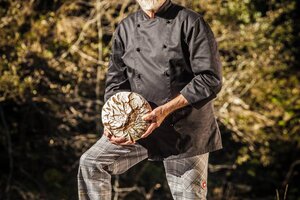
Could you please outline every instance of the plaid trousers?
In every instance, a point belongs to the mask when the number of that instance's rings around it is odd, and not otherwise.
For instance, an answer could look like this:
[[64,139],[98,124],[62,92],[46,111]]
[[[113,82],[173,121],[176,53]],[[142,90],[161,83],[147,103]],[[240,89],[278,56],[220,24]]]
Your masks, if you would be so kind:
[[[106,136],[102,136],[96,143],[81,156],[78,172],[78,190],[79,200],[111,200],[112,197],[111,175],[120,174],[126,172],[131,167],[148,157],[146,149],[139,144],[123,146],[112,144]],[[163,160],[167,179],[172,195],[173,199],[177,200],[200,199],[206,199],[207,189],[207,170],[209,153],[205,153],[205,154],[184,158],[177,159],[176,156],[171,156]]]

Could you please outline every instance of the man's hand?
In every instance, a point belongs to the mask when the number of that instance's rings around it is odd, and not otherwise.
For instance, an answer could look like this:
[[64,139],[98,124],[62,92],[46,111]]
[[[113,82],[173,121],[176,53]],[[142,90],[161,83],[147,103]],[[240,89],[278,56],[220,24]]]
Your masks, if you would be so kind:
[[170,114],[170,110],[168,109],[164,106],[160,106],[156,108],[151,112],[147,114],[142,117],[145,121],[150,121],[151,124],[150,125],[147,130],[141,137],[142,138],[144,138],[151,134],[157,127],[159,127],[166,117]]
[[[159,127],[166,117],[171,113],[176,110],[189,104],[188,102],[182,94],[181,94],[169,102],[156,108],[151,112],[147,114],[142,117],[145,121],[150,121],[151,123],[150,125],[146,131],[140,138],[144,138],[151,134],[157,127]],[[128,140],[125,138],[115,138],[105,126],[103,134],[108,138],[111,143],[118,145],[130,145],[135,144],[135,141]]]
[[151,112],[142,117],[144,118],[143,119],[147,121],[150,121],[151,123],[148,129],[147,130],[141,137],[144,138],[151,134],[157,127],[159,127],[166,117],[171,113],[176,110],[189,104],[185,97],[181,94],[169,102],[163,105],[156,108]]
[[122,138],[118,138],[112,135],[109,130],[105,127],[104,126],[104,130],[103,134],[108,138],[111,143],[118,145],[130,145],[135,144],[135,141],[127,140],[128,139],[121,137]]

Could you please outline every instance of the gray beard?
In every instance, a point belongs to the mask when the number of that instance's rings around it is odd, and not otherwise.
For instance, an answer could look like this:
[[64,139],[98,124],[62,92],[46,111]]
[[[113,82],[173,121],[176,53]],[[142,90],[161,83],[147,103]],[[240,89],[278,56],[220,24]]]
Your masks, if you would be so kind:
[[146,11],[157,11],[160,7],[166,0],[137,0],[137,1],[142,9]]

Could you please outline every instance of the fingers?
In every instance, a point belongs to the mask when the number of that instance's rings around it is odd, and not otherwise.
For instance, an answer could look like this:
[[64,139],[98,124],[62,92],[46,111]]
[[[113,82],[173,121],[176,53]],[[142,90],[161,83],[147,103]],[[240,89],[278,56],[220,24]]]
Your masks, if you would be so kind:
[[117,137],[113,136],[109,139],[111,139],[111,141],[118,143],[122,143],[127,141],[127,139],[123,137]]
[[152,121],[156,119],[156,116],[154,112],[152,110],[152,112],[147,114],[142,117],[143,120],[148,121]]
[[129,145],[134,145],[135,143],[135,141],[131,141],[129,140],[123,143],[119,143],[118,145],[124,145],[122,146]]
[[109,128],[108,130],[105,126],[104,129],[103,134],[108,138],[110,142],[116,145],[131,145],[135,144],[135,141],[128,140],[127,138],[121,137],[117,137],[113,136],[109,130]]
[[112,135],[108,129],[104,127],[104,129],[103,133],[106,137],[111,138]]
[[124,142],[118,143],[111,140],[110,141],[112,144],[124,146],[129,145],[134,145],[135,144],[134,140],[133,142],[129,140]]
[[127,140],[128,139],[123,137],[119,138],[114,136],[111,136],[109,139],[110,142],[116,145],[131,145],[135,144],[135,141]]
[[148,128],[146,132],[140,137],[143,138],[144,138],[151,134],[158,126],[157,127],[157,123],[151,123],[151,124]]

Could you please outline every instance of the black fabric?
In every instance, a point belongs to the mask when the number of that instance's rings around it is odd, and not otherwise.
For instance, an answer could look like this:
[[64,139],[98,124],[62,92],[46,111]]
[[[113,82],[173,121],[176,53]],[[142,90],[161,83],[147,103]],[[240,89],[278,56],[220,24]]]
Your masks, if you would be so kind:
[[187,157],[213,151],[222,148],[221,135],[214,115],[212,101],[220,90],[222,85],[221,65],[215,39],[211,29],[200,14],[167,0],[153,18],[149,18],[147,14],[141,10],[131,14],[120,22],[114,34],[112,50],[107,74],[104,101],[117,92],[124,91],[132,91],[140,94],[151,103],[152,108],[162,105],[181,94],[188,100],[189,105],[174,112],[166,118],[162,125],[158,128],[148,137],[137,141],[148,150],[150,160],[160,160],[171,155],[177,155],[181,157]]

